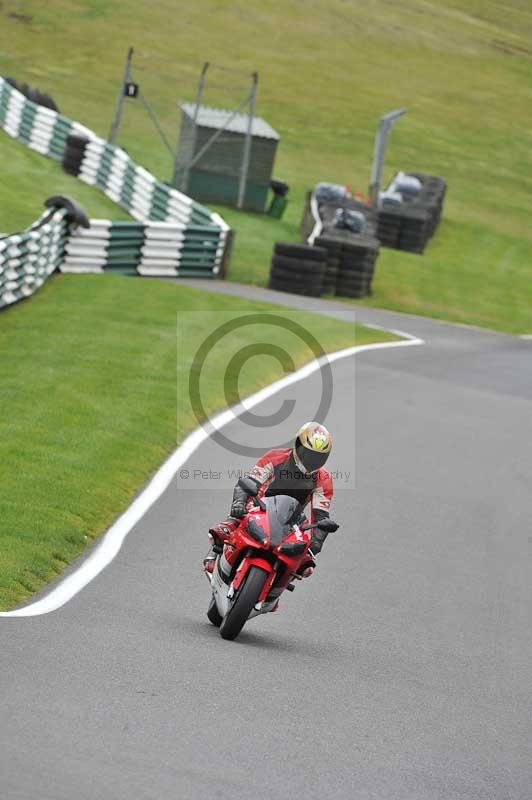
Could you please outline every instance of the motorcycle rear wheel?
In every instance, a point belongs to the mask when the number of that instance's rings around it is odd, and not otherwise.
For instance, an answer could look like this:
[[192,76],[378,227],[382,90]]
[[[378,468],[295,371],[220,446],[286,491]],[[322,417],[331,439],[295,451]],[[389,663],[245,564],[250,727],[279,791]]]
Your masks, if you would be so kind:
[[238,636],[245,624],[253,608],[257,602],[265,582],[267,572],[259,567],[255,566],[251,566],[242,585],[238,591],[236,598],[231,606],[220,627],[220,633],[223,639],[233,640]]

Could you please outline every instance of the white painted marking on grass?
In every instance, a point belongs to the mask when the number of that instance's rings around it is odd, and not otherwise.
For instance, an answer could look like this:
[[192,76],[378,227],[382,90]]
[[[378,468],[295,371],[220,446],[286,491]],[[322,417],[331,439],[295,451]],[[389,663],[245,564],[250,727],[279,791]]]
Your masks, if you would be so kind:
[[[200,426],[193,431],[163,464],[140,494],[104,535],[99,544],[77,569],[65,578],[43,598],[24,607],[8,612],[0,612],[0,617],[25,617],[42,615],[58,609],[70,600],[97,576],[115,558],[128,534],[169,486],[179,469],[210,435]],[[404,340],[355,346],[334,352],[306,364],[295,372],[288,375],[252,395],[242,404],[227,409],[211,419],[212,429],[219,430],[235,419],[246,409],[250,409],[287,387],[306,378],[321,368],[326,362],[330,363],[366,351],[389,348],[395,348],[424,344],[424,340],[402,332],[368,325],[368,326],[401,336]]]

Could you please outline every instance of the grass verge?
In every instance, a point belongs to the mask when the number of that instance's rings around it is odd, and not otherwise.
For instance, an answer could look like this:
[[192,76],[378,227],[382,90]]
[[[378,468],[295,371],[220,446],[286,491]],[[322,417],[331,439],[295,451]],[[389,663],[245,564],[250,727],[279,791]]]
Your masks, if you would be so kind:
[[9,233],[21,230],[33,222],[42,212],[45,199],[53,194],[66,194],[76,199],[89,213],[92,218],[113,219],[131,219],[119,207],[98,190],[65,173],[57,162],[29,149],[0,130],[0,159],[1,169],[0,192],[0,232]]
[[[0,462],[3,466],[2,486],[3,504],[0,520],[0,609],[12,607],[61,572],[129,503],[133,495],[196,422],[186,392],[176,394],[176,380],[186,375],[194,353],[209,331],[205,328],[206,311],[212,322],[225,319],[226,312],[277,311],[286,315],[286,309],[201,291],[161,281],[135,280],[121,276],[75,276],[53,276],[35,297],[1,313],[0,342],[3,370],[0,416]],[[315,333],[325,350],[334,350],[357,343],[393,338],[384,333],[295,310],[290,316]],[[242,345],[264,340],[264,332],[247,326],[227,341],[227,356],[208,365],[203,399],[208,413],[224,403],[220,385],[228,358]],[[270,356],[255,356],[241,373],[241,391],[248,394],[282,375],[281,368]],[[297,366],[310,359],[305,344],[288,339],[285,330],[269,329],[267,341],[287,348]],[[179,341],[178,373],[175,360]]]

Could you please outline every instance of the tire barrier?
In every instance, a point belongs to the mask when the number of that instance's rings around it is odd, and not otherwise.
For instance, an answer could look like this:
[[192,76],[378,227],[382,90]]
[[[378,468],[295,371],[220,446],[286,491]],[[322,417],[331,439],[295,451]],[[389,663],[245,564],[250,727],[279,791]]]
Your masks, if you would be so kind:
[[38,88],[26,83],[18,83],[15,79],[8,77],[4,77],[7,83],[27,97],[28,99],[37,104],[50,109],[59,113],[59,108],[51,96],[45,93],[42,93]]
[[56,195],[45,200],[46,210],[36,222],[23,232],[0,238],[0,309],[32,295],[54,271],[70,273],[88,273],[115,272],[141,276],[204,277],[211,274],[214,255],[218,246],[218,230],[213,234],[212,227],[164,223],[112,222],[108,220],[89,220],[84,210],[68,196]]
[[320,236],[315,239],[315,244],[326,250],[327,256],[323,284],[323,293],[355,298],[359,298],[371,294],[371,286],[380,244],[374,237],[365,235],[356,237],[330,231],[327,235]]
[[73,224],[73,229],[76,226],[80,226],[84,228],[90,228],[90,221],[85,211],[78,203],[68,196],[62,195],[55,195],[46,199],[44,204],[46,208],[66,208],[68,221]]
[[342,247],[340,264],[337,278],[336,295],[354,298],[360,298],[371,294],[371,288],[378,252],[378,241],[372,237],[361,237],[356,241],[345,241]]
[[325,249],[327,253],[322,286],[323,294],[336,294],[338,275],[340,267],[342,252],[342,242],[332,238],[322,237],[316,237],[314,244],[318,247]]
[[277,242],[274,247],[274,252],[271,262],[269,288],[280,291],[319,298],[323,293],[323,283],[327,252],[324,248],[281,242]]
[[[65,171],[90,185],[96,186],[141,224],[133,222],[125,225],[107,220],[91,221],[92,234],[87,233],[75,254],[70,252],[61,267],[63,271],[82,271],[82,258],[87,257],[87,271],[93,271],[106,253],[114,256],[108,267],[115,269],[117,261],[122,265],[118,268],[139,274],[207,277],[222,276],[230,249],[231,230],[219,214],[210,211],[190,198],[159,180],[133,161],[124,150],[108,143],[86,127],[34,102],[15,88],[11,79],[0,78],[0,125],[9,135],[41,153],[61,162]],[[136,271],[132,259],[139,251],[143,262]],[[122,243],[119,249],[116,243],[119,239]],[[120,258],[114,258],[120,249]]]
[[32,295],[59,266],[62,262],[65,246],[69,235],[70,223],[69,210],[65,207],[54,207],[44,212],[39,219],[23,232],[0,238],[0,309]]
[[396,174],[385,191],[381,194],[377,225],[377,235],[380,242],[385,246],[419,254],[423,253],[429,240],[434,234],[440,221],[447,185],[443,178],[416,172],[404,173],[400,172]]
[[322,293],[357,298],[371,294],[372,281],[379,252],[379,241],[376,234],[377,228],[377,217],[373,208],[350,196],[345,189],[321,182],[314,192],[308,194],[301,225],[301,231],[303,238],[326,251],[326,260],[322,282]]
[[63,166],[66,171],[88,184],[97,186],[111,199],[139,221],[151,221],[188,223],[220,226],[221,218],[177,190],[158,180],[145,169],[135,164],[125,151],[98,138],[89,139],[72,133],[67,139],[62,161]]
[[7,134],[36,151],[58,161],[62,160],[67,137],[70,133],[89,134],[92,133],[84,126],[61,115],[57,111],[39,104],[29,99],[9,82],[13,80],[0,77],[0,126]]
[[65,248],[65,256],[60,268],[61,272],[98,272],[109,271],[145,276],[172,277],[211,277],[218,268],[215,264],[219,247],[219,230],[213,230],[212,226],[189,225],[154,222],[144,224],[139,222],[125,222],[92,219],[89,229],[77,229],[69,238]]

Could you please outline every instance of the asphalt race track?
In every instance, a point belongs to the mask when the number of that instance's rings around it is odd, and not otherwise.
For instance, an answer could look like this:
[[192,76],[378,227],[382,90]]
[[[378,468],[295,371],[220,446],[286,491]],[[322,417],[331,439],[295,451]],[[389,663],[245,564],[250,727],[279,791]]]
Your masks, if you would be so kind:
[[[336,436],[332,468],[347,472],[353,461],[351,428],[356,434],[356,478],[338,486],[332,515],[343,525],[328,541],[314,576],[283,598],[280,612],[250,622],[237,642],[225,642],[204,617],[210,592],[198,566],[207,548],[206,527],[226,513],[230,495],[226,481],[176,481],[131,533],[114,562],[62,609],[39,617],[1,619],[0,794],[2,800],[152,800],[213,798],[240,800],[298,797],[372,800],[529,800],[532,793],[532,735],[530,689],[532,684],[531,607],[532,341],[361,307],[356,318],[398,328],[423,338],[426,345],[361,353],[333,364],[334,400],[327,422]],[[250,465],[209,440],[192,457],[190,469],[223,470]],[[286,390],[305,417],[320,379],[316,375]],[[351,313],[347,305],[305,300],[303,305],[343,316]],[[294,298],[232,286],[218,288],[293,302]],[[226,434],[249,436],[239,419],[225,429]],[[277,409],[280,395],[265,404]]]

